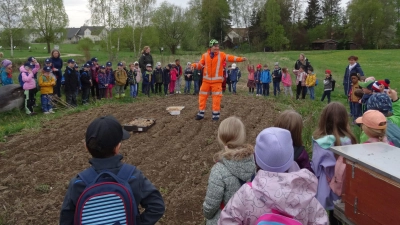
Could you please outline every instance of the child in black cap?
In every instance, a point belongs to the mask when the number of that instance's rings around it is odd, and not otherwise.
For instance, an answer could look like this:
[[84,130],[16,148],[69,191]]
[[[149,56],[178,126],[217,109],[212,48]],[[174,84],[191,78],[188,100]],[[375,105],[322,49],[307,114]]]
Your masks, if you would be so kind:
[[106,96],[107,88],[109,84],[108,78],[106,74],[106,67],[103,65],[98,68],[100,68],[97,75],[99,94],[99,99],[104,99]]
[[89,99],[90,91],[92,85],[92,81],[90,73],[90,64],[86,63],[87,64],[84,64],[80,79],[81,83],[82,95],[82,104],[84,104],[84,105],[89,103]]
[[65,84],[66,102],[71,105],[73,106],[77,106],[77,102],[76,98],[77,96],[77,92],[79,88],[79,80],[78,75],[74,68],[75,66],[75,60],[73,59],[69,59],[68,61],[68,65],[66,68],[64,75],[65,80]]
[[[86,131],[85,146],[93,158],[89,160],[92,167],[97,173],[104,171],[108,171],[117,175],[124,164],[122,161],[123,156],[119,154],[121,146],[121,141],[130,138],[129,133],[123,129],[119,122],[112,116],[106,116],[94,120],[89,126]],[[145,209],[141,215],[138,211],[135,224],[154,224],[163,216],[165,209],[164,201],[160,193],[148,179],[143,174],[140,170],[136,168],[130,177],[128,182],[135,200],[138,205]],[[74,224],[75,211],[77,202],[87,185],[79,175],[71,180],[61,208],[60,219],[60,225],[69,225]]]

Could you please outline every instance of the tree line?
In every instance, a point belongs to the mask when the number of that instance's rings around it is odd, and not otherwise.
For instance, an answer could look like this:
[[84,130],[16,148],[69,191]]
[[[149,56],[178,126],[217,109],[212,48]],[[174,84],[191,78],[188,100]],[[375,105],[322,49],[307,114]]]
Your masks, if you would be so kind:
[[[188,6],[177,5],[165,1],[158,5],[156,0],[89,0],[88,7],[92,16],[86,24],[106,27],[107,32],[100,45],[113,57],[123,48],[138,53],[144,45],[167,49],[174,55],[179,47],[184,50],[196,50],[203,49],[206,45],[208,40],[214,38],[223,43],[227,34],[232,27],[248,28],[244,34],[244,41],[237,46],[244,51],[261,51],[266,48],[274,51],[287,50],[309,50],[313,41],[319,39],[335,39],[339,44],[339,49],[347,48],[349,42],[355,42],[360,48],[367,49],[397,48],[400,43],[400,0],[350,0],[345,6],[341,6],[342,0],[190,0]],[[68,24],[68,17],[62,0],[0,0],[0,24],[2,28],[1,42],[10,46],[12,56],[13,46],[24,37],[22,33],[27,31],[35,33],[40,40],[47,43],[47,48],[50,52],[50,44],[60,42],[65,35],[65,31]]]

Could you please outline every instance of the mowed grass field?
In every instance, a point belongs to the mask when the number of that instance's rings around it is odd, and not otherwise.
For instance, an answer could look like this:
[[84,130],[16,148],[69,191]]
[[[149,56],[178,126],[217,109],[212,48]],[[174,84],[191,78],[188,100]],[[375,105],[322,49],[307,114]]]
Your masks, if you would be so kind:
[[[311,101],[307,95],[306,100],[297,101],[282,94],[277,97],[270,96],[266,98],[265,104],[270,104],[272,107],[277,108],[281,111],[288,109],[292,109],[297,111],[303,116],[304,124],[303,139],[306,146],[310,150],[312,133],[317,125],[320,113],[327,102],[319,102],[323,92],[323,87],[324,71],[329,68],[332,72],[333,78],[337,81],[335,90],[332,94],[332,101],[337,101],[341,102],[347,106],[342,84],[345,69],[348,64],[347,58],[351,55],[355,55],[359,57],[359,62],[366,76],[374,76],[377,80],[387,78],[391,80],[391,88],[396,89],[399,85],[400,80],[399,76],[400,66],[400,50],[356,50],[354,51],[313,51],[303,52],[312,64],[319,80],[319,84],[316,88],[316,101]],[[20,132],[39,132],[42,122],[71,113],[75,113],[105,104],[121,104],[134,102],[129,97],[122,100],[118,100],[114,99],[95,103],[88,106],[80,106],[75,109],[59,111],[54,115],[44,115],[40,113],[40,107],[35,108],[39,115],[32,117],[26,116],[24,111],[14,111],[0,114],[0,141],[6,141],[8,136]],[[248,57],[248,61],[243,63],[237,63],[242,72],[242,77],[239,84],[239,92],[238,99],[242,95],[247,95],[247,90],[246,86],[247,78],[247,71],[246,67],[249,62],[252,65],[263,64],[268,64],[271,70],[275,62],[279,62],[281,67],[287,67],[290,72],[293,70],[294,64],[301,52],[296,51],[269,53],[254,53],[242,55],[236,52],[225,51],[231,54]],[[152,54],[155,62],[160,61],[164,65],[169,62],[173,62],[176,58],[180,59],[183,66],[188,62],[193,62],[200,59],[200,52],[193,52],[176,56],[168,55],[161,55],[153,49]],[[34,48],[30,51],[19,51],[17,56],[21,58],[32,56],[49,56],[44,48],[45,44],[36,44],[36,48]],[[118,61],[134,62],[138,60],[137,54],[128,51],[124,51],[119,54]],[[72,44],[61,44],[60,49],[62,55],[69,54],[83,54]],[[108,58],[106,52],[99,50],[95,46],[95,50],[91,52],[91,57],[98,57],[101,64],[105,64]],[[150,99],[140,96],[136,101],[152,101],[152,98],[164,98],[162,97],[154,96]],[[354,132],[359,133],[358,127],[354,127]],[[37,96],[37,102],[40,106],[39,94]],[[7,58],[8,52],[4,50],[5,58]],[[294,84],[295,77],[292,72],[292,79]],[[14,76],[15,80],[19,73],[16,72]],[[251,102],[249,104],[242,107],[251,107]],[[294,94],[296,88],[292,87]],[[63,58],[65,62],[68,58]],[[270,90],[273,90],[271,85]]]

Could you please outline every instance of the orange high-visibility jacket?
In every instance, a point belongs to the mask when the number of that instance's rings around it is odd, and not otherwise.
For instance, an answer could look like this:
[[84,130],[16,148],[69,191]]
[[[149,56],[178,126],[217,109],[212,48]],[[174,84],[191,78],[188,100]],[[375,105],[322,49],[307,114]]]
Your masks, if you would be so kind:
[[223,52],[218,52],[220,51],[215,52],[214,58],[212,59],[211,60],[210,54],[210,50],[207,51],[207,52],[203,54],[201,60],[197,63],[193,63],[192,65],[194,68],[199,70],[204,67],[203,76],[203,82],[214,83],[222,83],[223,81],[223,63],[227,61],[230,62],[243,62],[243,57],[239,57],[226,54]]

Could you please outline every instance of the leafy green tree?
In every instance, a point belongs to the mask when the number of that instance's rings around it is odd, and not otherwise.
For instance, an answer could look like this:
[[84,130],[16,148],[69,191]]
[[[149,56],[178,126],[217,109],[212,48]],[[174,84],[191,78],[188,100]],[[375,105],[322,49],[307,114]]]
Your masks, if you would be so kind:
[[353,37],[355,42],[366,48],[382,48],[387,45],[391,45],[394,38],[395,32],[394,28],[395,22],[395,11],[394,2],[390,0],[352,0],[349,5],[347,11],[349,19],[349,24],[348,31],[351,37]]
[[284,30],[283,26],[279,23],[281,22],[280,14],[276,12],[280,12],[280,7],[276,0],[268,0],[265,6],[266,7],[266,11],[265,16],[264,25],[268,34],[267,41],[267,46],[271,47],[274,51],[282,50],[283,47],[289,43],[289,40],[285,37]]
[[24,27],[36,34],[40,37],[44,39],[47,45],[47,50],[49,54],[51,50],[50,47],[50,43],[54,43],[62,40],[69,22],[68,17],[66,13],[64,5],[62,0],[22,0],[24,8],[23,9],[23,15],[22,20]]
[[83,51],[84,55],[87,61],[88,60],[91,58],[90,55],[90,51],[93,49],[94,45],[93,41],[89,38],[84,38],[80,40],[79,40],[78,44],[77,49]]
[[201,28],[204,44],[207,43],[211,39],[215,38],[221,42],[223,41],[227,31],[230,27],[230,9],[227,0],[201,0],[202,5],[201,3],[200,22]]
[[172,54],[175,54],[176,50],[178,46],[182,41],[187,33],[187,30],[189,26],[185,19],[185,13],[184,9],[178,6],[171,4],[167,2],[163,2],[160,6],[154,13],[152,19],[153,24],[157,29],[161,38],[161,43],[166,45],[170,50]]

